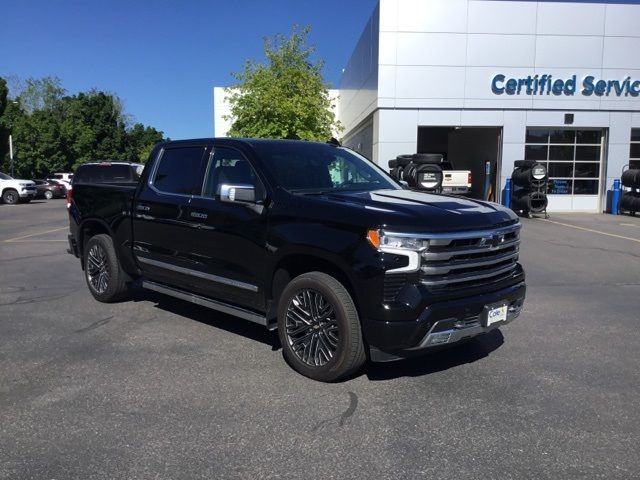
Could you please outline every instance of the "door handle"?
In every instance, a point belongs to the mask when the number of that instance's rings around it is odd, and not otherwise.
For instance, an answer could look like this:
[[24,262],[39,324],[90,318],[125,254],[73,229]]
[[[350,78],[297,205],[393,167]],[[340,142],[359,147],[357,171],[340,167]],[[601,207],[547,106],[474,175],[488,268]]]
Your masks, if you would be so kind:
[[142,211],[147,212],[151,210],[151,207],[147,205],[143,204],[137,204],[136,207],[136,209]]

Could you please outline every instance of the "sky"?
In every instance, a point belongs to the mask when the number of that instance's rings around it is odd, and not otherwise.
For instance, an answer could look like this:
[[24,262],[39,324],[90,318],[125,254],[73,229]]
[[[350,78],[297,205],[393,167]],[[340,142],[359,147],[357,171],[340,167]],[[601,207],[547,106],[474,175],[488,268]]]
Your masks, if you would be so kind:
[[126,112],[136,121],[157,128],[173,139],[213,136],[213,87],[232,84],[231,72],[241,71],[246,59],[263,60],[263,37],[281,33],[289,35],[293,24],[312,26],[309,43],[316,47],[316,58],[325,60],[324,78],[334,87],[339,86],[340,75],[378,0],[263,0],[153,0],[0,0],[2,15],[0,31],[0,76],[14,75],[23,78],[59,77],[69,95],[94,88],[117,94],[124,102]]

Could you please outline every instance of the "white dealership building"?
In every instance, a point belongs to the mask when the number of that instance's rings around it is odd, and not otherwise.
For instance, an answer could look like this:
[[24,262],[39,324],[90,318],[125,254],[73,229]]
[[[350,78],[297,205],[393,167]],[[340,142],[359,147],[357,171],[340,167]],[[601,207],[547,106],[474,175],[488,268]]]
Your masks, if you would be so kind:
[[[344,144],[359,151],[384,167],[397,155],[409,153],[443,153],[456,169],[470,169],[473,173],[473,196],[499,200],[499,194],[518,159],[535,159],[547,165],[554,184],[549,199],[549,211],[603,211],[606,192],[627,163],[640,163],[640,5],[617,2],[474,0],[381,0],[368,21],[341,78],[337,114],[345,129],[342,134]],[[216,135],[225,135],[227,126],[219,120],[225,109],[219,89],[214,92]]]

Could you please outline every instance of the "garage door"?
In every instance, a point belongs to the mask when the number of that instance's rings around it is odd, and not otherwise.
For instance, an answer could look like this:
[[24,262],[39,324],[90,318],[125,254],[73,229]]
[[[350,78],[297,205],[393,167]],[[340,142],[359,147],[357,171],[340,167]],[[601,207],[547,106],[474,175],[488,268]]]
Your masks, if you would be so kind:
[[605,133],[604,129],[560,129],[527,127],[525,151],[525,159],[535,160],[547,166],[551,183],[549,194],[549,209],[557,211],[600,211],[600,194]]

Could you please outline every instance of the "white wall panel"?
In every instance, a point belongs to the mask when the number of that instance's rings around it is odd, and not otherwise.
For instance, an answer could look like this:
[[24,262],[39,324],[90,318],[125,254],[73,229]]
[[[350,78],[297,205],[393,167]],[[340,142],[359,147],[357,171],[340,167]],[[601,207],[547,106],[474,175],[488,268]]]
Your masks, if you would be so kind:
[[380,8],[380,31],[390,31],[395,32],[397,28],[398,5],[401,0],[380,0],[379,4]]
[[401,32],[397,34],[397,65],[423,65],[446,66],[464,66],[466,61],[466,34],[444,33],[411,33]]
[[397,60],[396,52],[397,50],[397,32],[380,32],[379,53],[379,65],[395,65]]
[[418,116],[418,125],[423,126],[457,126],[461,125],[461,110],[420,110]]
[[470,34],[468,38],[467,61],[467,66],[493,66],[516,67],[533,67],[535,60],[535,36],[531,35],[502,35],[480,34]]
[[504,114],[503,143],[521,143],[525,141],[526,121],[526,112],[518,110],[511,111],[507,110]]
[[396,91],[397,98],[462,98],[464,95],[464,90],[465,76],[464,67],[444,67],[422,66],[397,66]]
[[609,124],[610,128],[608,140],[610,145],[613,144],[623,144],[627,147],[627,155],[628,153],[630,138],[630,131],[632,127],[632,112],[616,112],[610,114]]
[[601,36],[604,34],[605,17],[605,5],[599,4],[593,4],[578,2],[567,3],[547,2],[538,2],[537,21],[537,33],[544,35],[588,35]]
[[379,130],[378,139],[380,143],[387,142],[413,142],[417,141],[418,110],[386,110],[379,112]]
[[640,37],[640,8],[636,5],[607,4],[606,10],[605,35],[609,36]]
[[501,110],[463,110],[461,113],[461,126],[502,126],[504,121],[504,112]]
[[[604,37],[603,68],[637,68],[640,57],[640,37]],[[640,30],[640,24],[637,28]]]
[[513,1],[507,2],[485,1],[470,1],[468,5],[468,30],[470,33],[521,34],[534,34],[536,30],[536,16],[537,2],[519,2]]
[[467,14],[467,0],[400,0],[399,5],[397,21],[397,27],[399,31],[440,32],[458,32],[462,33],[466,32]]
[[570,36],[537,36],[536,43],[536,53],[535,66],[538,68],[552,67],[563,68],[600,68],[602,64],[602,37]]
[[[396,92],[396,71],[397,67],[394,65],[381,65],[379,68],[378,77],[379,81],[378,90],[378,94],[379,98],[390,98],[395,100]],[[391,106],[395,106],[395,102],[393,102]]]

